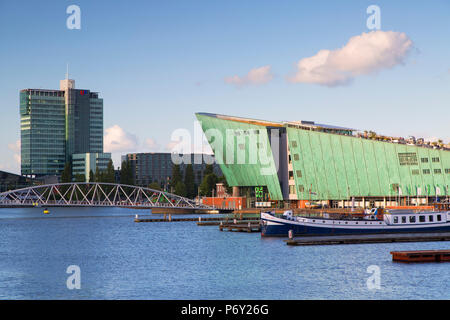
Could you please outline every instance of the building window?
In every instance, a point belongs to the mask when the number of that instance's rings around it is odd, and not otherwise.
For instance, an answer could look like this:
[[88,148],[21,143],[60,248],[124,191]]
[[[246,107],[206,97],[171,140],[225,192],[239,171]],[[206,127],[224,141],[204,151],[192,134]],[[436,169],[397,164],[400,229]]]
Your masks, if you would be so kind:
[[423,174],[430,174],[430,169],[423,169]]
[[446,168],[445,171],[446,174],[450,174],[450,168]]
[[304,191],[304,186],[303,185],[299,185],[298,188],[300,193],[303,193]]
[[295,194],[295,185],[290,185],[289,188],[289,194]]
[[398,153],[399,162],[401,166],[410,165],[418,165],[417,154],[415,153]]
[[302,174],[301,170],[296,170],[296,174],[298,178],[302,178]]
[[441,169],[434,169],[434,174],[441,174],[441,172],[442,174]]
[[424,163],[428,163],[429,161],[429,159],[427,158],[421,158],[421,162]]
[[297,146],[297,142],[294,140],[291,142],[292,148],[296,148]]
[[294,161],[298,161],[299,159],[299,155],[298,154],[294,154]]
[[433,163],[436,163],[440,161],[439,157],[433,157],[432,160]]
[[412,170],[412,175],[419,175],[420,172],[419,169],[416,169]]

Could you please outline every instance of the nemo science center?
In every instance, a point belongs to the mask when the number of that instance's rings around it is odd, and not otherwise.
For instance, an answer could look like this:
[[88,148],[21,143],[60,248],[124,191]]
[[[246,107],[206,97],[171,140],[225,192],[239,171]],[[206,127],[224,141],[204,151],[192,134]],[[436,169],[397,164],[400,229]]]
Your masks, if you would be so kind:
[[321,124],[310,121],[276,122],[197,112],[196,116],[219,164],[229,186],[233,188],[233,196],[246,197],[247,207],[303,208],[309,206],[327,206],[332,208],[359,207],[421,206],[436,203],[449,203],[450,170],[450,145],[444,145],[441,141],[432,143],[412,137],[406,139],[378,135],[371,131],[360,132],[354,129]]

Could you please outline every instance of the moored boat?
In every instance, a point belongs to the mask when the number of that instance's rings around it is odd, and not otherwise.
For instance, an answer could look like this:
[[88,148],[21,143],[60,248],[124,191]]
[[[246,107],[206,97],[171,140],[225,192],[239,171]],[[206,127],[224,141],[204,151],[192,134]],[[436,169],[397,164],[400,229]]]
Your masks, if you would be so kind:
[[316,217],[296,216],[289,210],[284,212],[283,216],[277,216],[272,212],[261,212],[261,236],[278,236],[287,237],[291,229],[294,236],[335,235],[358,234],[404,233],[427,232],[450,232],[450,211],[440,211],[418,212],[403,210],[388,210],[383,212],[379,209],[372,209],[361,217],[352,217],[330,218],[330,215],[326,213]]

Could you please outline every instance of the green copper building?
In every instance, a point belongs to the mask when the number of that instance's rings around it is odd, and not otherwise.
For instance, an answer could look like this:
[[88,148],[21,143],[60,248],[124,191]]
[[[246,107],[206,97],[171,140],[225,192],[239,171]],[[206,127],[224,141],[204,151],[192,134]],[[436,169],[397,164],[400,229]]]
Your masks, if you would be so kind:
[[70,79],[60,80],[60,90],[36,89],[25,89],[20,91],[21,146],[21,174],[25,176],[36,177],[51,175],[60,175],[67,160],[71,161],[74,154],[103,153],[103,99],[99,98],[98,93],[83,89],[75,89],[75,81]]
[[450,150],[437,146],[432,146],[420,142],[360,133],[353,129],[314,123],[310,121],[286,122],[282,123],[205,113],[197,113],[196,115],[226,178],[229,185],[242,189],[241,195],[250,196],[255,203],[279,202],[290,203],[294,206],[301,206],[302,202],[313,201],[325,203],[331,206],[378,206],[426,204],[448,196],[450,181]]

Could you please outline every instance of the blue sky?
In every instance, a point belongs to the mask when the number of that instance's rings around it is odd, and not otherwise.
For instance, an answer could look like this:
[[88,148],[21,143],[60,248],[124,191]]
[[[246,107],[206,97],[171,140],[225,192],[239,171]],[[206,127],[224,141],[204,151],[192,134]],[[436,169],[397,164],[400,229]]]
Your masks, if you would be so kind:
[[[64,78],[67,62],[70,66],[70,77],[76,80],[76,87],[99,91],[104,100],[104,128],[118,128],[125,142],[120,149],[115,149],[114,159],[127,152],[165,150],[174,129],[183,128],[193,131],[196,112],[209,112],[279,121],[290,120],[312,120],[397,136],[438,137],[450,142],[449,116],[450,86],[450,44],[448,40],[450,29],[450,1],[156,1],[0,1],[0,34],[1,38],[0,63],[1,112],[0,123],[0,170],[19,172],[17,142],[20,138],[19,125],[19,90],[25,88],[58,88],[60,79]],[[404,32],[413,44],[401,62],[394,66],[355,76],[349,84],[334,86],[287,81],[297,72],[296,64],[302,59],[314,56],[322,49],[334,50],[344,47],[351,38],[368,32],[366,8],[373,3],[381,8],[381,31]],[[253,69],[270,65],[271,77],[269,82],[238,86],[224,82],[226,78],[236,75],[243,79]],[[81,8],[81,30],[69,30],[66,26],[66,8],[74,3]]]

